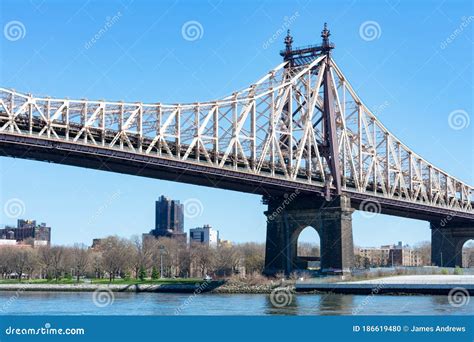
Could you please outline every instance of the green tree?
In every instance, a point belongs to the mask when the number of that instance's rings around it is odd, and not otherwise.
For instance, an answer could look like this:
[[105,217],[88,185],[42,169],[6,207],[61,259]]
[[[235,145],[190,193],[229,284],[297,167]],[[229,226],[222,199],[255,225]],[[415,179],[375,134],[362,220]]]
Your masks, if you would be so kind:
[[158,279],[159,277],[159,273],[156,267],[154,266],[153,266],[151,275],[151,279],[154,280]]
[[139,279],[142,281],[144,281],[147,275],[146,272],[145,268],[142,265],[139,270]]

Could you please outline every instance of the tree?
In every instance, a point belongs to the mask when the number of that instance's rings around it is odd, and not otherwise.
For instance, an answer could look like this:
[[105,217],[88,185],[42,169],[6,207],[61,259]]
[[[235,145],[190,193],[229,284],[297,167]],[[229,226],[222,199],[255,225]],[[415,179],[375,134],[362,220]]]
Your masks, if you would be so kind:
[[152,259],[152,252],[151,243],[147,241],[142,241],[138,236],[134,236],[132,239],[133,250],[132,251],[133,254],[132,261],[135,278],[138,279],[140,270],[142,267],[148,270],[150,266]]
[[51,257],[50,262],[51,260],[51,266],[53,274],[53,277],[58,281],[60,278],[64,269],[65,263],[65,248],[61,246],[55,246],[50,248]]
[[240,254],[237,248],[230,246],[219,246],[215,255],[215,270],[217,275],[222,276],[230,276],[235,273],[240,262]]
[[307,242],[301,242],[299,243],[298,244],[297,255],[300,256],[310,256],[319,257],[320,255],[320,249],[318,244],[315,244]]
[[159,239],[153,240],[152,251],[153,249],[152,260],[154,265],[159,265],[163,264],[163,273],[161,276],[165,276],[171,277],[175,275],[179,274],[179,256],[180,242],[175,239],[164,237],[160,237]]
[[18,249],[12,249],[13,255],[13,269],[17,276],[20,282],[22,279],[25,273],[29,279],[33,270],[34,270],[36,259],[34,254],[35,254],[33,250],[29,248],[22,248]]
[[154,280],[158,279],[159,277],[159,273],[156,267],[154,265],[152,268],[151,279]]
[[182,277],[189,277],[190,273],[191,263],[191,252],[186,243],[179,243],[178,245],[177,266],[177,276]]
[[246,272],[250,274],[255,273],[259,273],[263,272],[264,265],[265,259],[265,248],[264,244],[254,243],[246,243],[238,246],[238,247],[242,256]]
[[111,283],[120,272],[126,272],[131,265],[131,261],[133,254],[133,248],[131,244],[128,240],[115,236],[111,236],[104,239],[101,243],[102,261],[104,269],[109,275],[109,280]]
[[0,248],[0,271],[2,278],[6,278],[10,276],[14,271],[13,272],[14,258],[14,247],[7,246],[3,246],[1,247]]
[[104,277],[104,270],[102,257],[102,253],[99,251],[92,251],[90,256],[91,270],[93,274],[94,277],[99,279]]
[[144,281],[147,275],[144,266],[141,266],[139,270],[139,273],[138,278],[142,281]]
[[214,272],[215,262],[215,251],[213,248],[201,243],[195,243],[190,246],[191,252],[191,261],[193,265],[198,269],[199,276],[203,277],[208,274]]
[[431,265],[431,242],[429,241],[424,241],[415,245],[414,248],[415,252],[420,254],[419,255],[421,256],[423,265],[427,266]]
[[87,268],[89,264],[90,258],[89,252],[85,246],[80,244],[75,244],[71,251],[72,263],[73,268],[76,276],[76,281],[79,282],[81,276],[85,275]]
[[355,268],[364,269],[366,269],[370,267],[370,262],[369,258],[362,256],[358,254],[355,254],[354,257],[354,264]]
[[44,278],[51,279],[52,277],[51,265],[52,263],[52,254],[50,246],[43,246],[38,249],[38,256],[41,267],[42,265],[41,277]]

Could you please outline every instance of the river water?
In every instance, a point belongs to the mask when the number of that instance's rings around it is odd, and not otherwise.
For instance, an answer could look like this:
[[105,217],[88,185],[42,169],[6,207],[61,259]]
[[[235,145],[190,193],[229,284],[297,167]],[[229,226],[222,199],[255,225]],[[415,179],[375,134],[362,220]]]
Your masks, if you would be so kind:
[[289,305],[275,308],[269,295],[261,294],[201,294],[197,295],[181,294],[149,293],[103,293],[94,295],[90,292],[26,292],[18,293],[5,291],[0,293],[0,314],[27,315],[172,315],[178,314],[183,315],[348,315],[352,314],[367,315],[474,315],[474,299],[465,298],[464,302],[451,304],[446,296],[395,296],[381,295],[373,296],[328,294],[324,295],[316,294],[293,294]]

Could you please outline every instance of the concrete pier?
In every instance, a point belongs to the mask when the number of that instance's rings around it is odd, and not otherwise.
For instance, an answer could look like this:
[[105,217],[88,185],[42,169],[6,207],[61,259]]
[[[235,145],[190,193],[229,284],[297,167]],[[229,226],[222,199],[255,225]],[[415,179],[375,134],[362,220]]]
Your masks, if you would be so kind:
[[354,211],[351,207],[349,198],[344,196],[337,197],[331,201],[326,201],[320,197],[310,197],[291,194],[285,197],[270,198],[266,200],[268,204],[268,210],[264,213],[267,217],[267,231],[265,265],[265,274],[272,275],[281,272],[288,274],[298,269],[297,246],[298,238],[303,229],[309,226],[315,229],[319,233],[321,249],[321,268],[323,273],[348,274],[353,266],[354,255],[353,249],[352,220],[351,216]]

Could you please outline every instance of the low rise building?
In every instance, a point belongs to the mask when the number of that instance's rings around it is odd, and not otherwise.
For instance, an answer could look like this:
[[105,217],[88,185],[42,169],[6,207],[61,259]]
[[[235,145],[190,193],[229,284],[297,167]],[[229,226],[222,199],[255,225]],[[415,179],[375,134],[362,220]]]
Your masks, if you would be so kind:
[[47,227],[45,223],[37,224],[35,220],[27,220],[19,219],[17,222],[17,227],[6,226],[6,227],[0,230],[0,239],[9,240],[13,240],[20,244],[31,238],[34,242],[34,246],[49,245],[51,238],[51,227]]
[[228,240],[219,240],[219,246],[222,247],[232,247],[232,241]]
[[379,247],[360,247],[355,249],[355,254],[360,256],[368,261],[369,266],[374,267],[401,266],[423,266],[423,259],[420,253],[407,245],[403,246],[401,241],[394,245],[383,245]]
[[202,227],[190,229],[190,244],[197,243],[205,244],[212,247],[217,247],[219,240],[219,231],[214,229],[210,225],[206,224]]
[[15,239],[0,239],[0,246],[17,246],[18,243],[17,242]]

